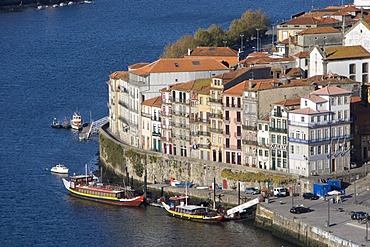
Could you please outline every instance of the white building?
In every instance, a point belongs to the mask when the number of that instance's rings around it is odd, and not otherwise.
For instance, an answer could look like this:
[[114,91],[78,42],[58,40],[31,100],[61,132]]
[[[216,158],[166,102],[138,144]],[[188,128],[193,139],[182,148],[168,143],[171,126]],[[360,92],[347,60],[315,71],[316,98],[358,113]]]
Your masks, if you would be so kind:
[[288,132],[289,134],[289,167],[290,173],[296,174],[307,177],[314,175],[331,174],[336,172],[345,170],[350,165],[350,141],[353,137],[350,133],[350,100],[351,92],[334,86],[327,86],[311,93],[305,97],[301,98],[300,109],[294,110],[289,112]]
[[370,9],[370,0],[354,0],[354,5],[358,8]]
[[369,52],[370,52],[370,24],[363,20],[359,20],[361,21],[356,22],[352,27],[348,29],[344,35],[344,45],[347,46],[351,46],[360,45],[364,48]]
[[309,64],[308,77],[319,75],[332,74],[334,73],[348,77],[353,80],[361,82],[368,82],[368,75],[369,71],[368,67],[370,60],[370,53],[361,46],[357,45],[355,46],[346,46],[328,47],[324,48],[316,47],[309,53]]
[[258,164],[257,167],[261,169],[271,169],[270,165],[269,154],[269,118],[267,117],[264,119],[257,120],[257,140],[258,144],[257,151],[257,160]]

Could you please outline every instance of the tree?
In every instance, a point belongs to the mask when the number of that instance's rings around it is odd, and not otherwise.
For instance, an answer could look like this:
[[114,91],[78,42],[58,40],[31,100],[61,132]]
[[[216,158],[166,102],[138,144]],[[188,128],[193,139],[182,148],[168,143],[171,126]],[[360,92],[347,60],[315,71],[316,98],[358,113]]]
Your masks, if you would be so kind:
[[188,49],[193,49],[197,46],[195,43],[194,38],[190,35],[185,35],[174,43],[166,45],[165,49],[161,55],[162,58],[178,58],[182,57],[186,54],[187,54]]
[[259,34],[262,35],[266,32],[270,22],[265,13],[260,10],[252,11],[254,10],[247,10],[240,19],[235,20],[230,24],[228,32],[214,24],[207,29],[201,28],[196,31],[194,36],[188,35],[184,36],[174,43],[166,45],[161,57],[175,58],[182,57],[186,54],[188,49],[193,49],[198,46],[222,46],[225,40],[231,48],[239,47],[240,41],[240,35],[244,35],[245,39],[250,40],[256,36],[256,29],[260,29]]
[[268,25],[269,26],[270,22],[268,18],[265,13],[260,10],[252,11],[254,10],[248,10],[242,15],[241,19],[234,20],[231,24],[229,28],[228,37],[230,44],[238,44],[240,41],[240,35],[244,35],[245,39],[250,39],[256,36],[256,29],[260,29],[260,34],[263,35],[267,30]]

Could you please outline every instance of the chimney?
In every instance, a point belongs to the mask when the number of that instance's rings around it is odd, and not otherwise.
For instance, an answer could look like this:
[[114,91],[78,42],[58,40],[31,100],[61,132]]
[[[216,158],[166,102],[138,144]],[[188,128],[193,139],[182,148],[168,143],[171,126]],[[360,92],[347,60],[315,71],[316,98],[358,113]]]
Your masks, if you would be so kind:
[[192,51],[192,50],[188,48],[188,56],[190,56]]
[[248,89],[251,90],[252,88],[252,79],[249,79],[248,84]]

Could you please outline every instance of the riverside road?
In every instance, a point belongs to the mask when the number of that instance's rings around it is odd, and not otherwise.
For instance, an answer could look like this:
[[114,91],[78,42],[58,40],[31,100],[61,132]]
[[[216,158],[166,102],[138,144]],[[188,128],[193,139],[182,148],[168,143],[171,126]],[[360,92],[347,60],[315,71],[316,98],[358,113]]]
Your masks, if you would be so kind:
[[[368,176],[358,180],[346,189],[346,195],[342,197],[342,203],[333,203],[332,198],[328,196],[325,201],[323,197],[318,200],[311,200],[303,199],[302,195],[298,196],[278,197],[271,197],[269,203],[262,202],[263,206],[278,214],[296,221],[300,221],[328,232],[333,235],[349,241],[360,246],[370,246],[370,223],[362,222],[351,219],[351,211],[362,211],[370,213],[370,174]],[[293,214],[289,211],[291,207],[297,205],[303,205],[310,208],[311,212],[299,214]],[[237,201],[237,191],[217,191],[217,194],[224,194],[222,198],[233,197],[233,202]],[[190,187],[188,193],[195,194],[204,193],[204,198],[213,194],[213,190],[206,190],[200,191]],[[260,195],[247,195],[241,192],[241,204],[247,199],[252,199]],[[174,193],[177,189],[179,194],[183,193],[183,188],[165,187],[164,189],[167,193],[170,189]],[[164,185],[152,185],[150,187],[160,187]]]

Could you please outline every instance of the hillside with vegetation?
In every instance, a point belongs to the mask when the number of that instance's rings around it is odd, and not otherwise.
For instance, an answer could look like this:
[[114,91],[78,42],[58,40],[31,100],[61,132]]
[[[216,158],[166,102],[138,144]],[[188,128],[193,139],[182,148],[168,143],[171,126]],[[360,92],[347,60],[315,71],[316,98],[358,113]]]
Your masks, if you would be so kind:
[[264,12],[260,10],[252,11],[254,10],[247,10],[240,19],[233,20],[228,30],[224,30],[220,27],[214,24],[207,29],[201,28],[196,31],[194,35],[185,35],[175,42],[167,45],[161,55],[162,58],[177,58],[182,57],[186,54],[188,49],[193,49],[199,46],[210,46],[214,47],[219,46],[227,46],[237,50],[240,46],[242,37],[244,41],[249,41],[256,37],[256,30],[259,29],[259,34],[262,35],[267,31],[267,27],[270,25],[270,21]]

